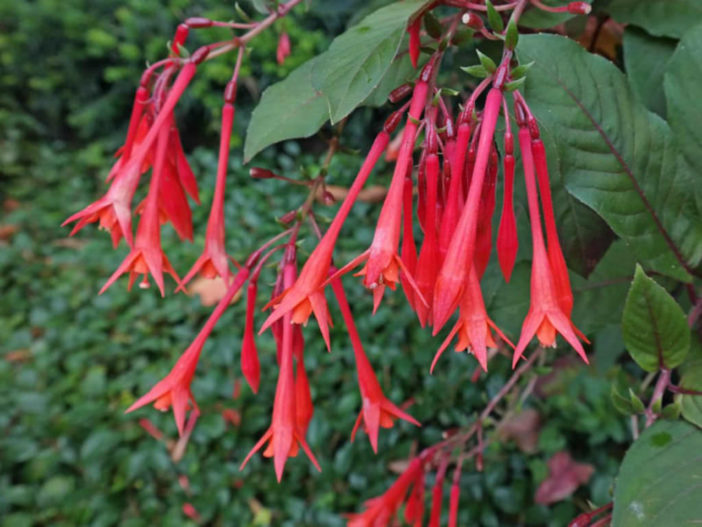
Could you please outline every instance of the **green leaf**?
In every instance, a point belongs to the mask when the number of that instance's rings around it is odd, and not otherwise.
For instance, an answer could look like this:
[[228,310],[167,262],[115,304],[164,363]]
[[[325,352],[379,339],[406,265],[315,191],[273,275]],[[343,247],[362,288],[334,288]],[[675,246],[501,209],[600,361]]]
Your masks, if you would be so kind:
[[501,16],[495,8],[490,0],[486,0],[487,13],[487,17],[489,26],[493,31],[497,33],[501,33],[504,28],[504,24]]
[[[690,352],[684,363],[678,369],[681,375],[680,384],[681,387],[689,390],[702,391],[702,346],[697,338],[693,338]],[[681,396],[682,414],[685,419],[699,427],[702,428],[702,395],[685,394]]]
[[611,385],[611,390],[610,394],[612,403],[616,410],[625,415],[631,415],[636,413],[632,401],[627,392],[627,381],[623,372],[619,371]]
[[692,193],[693,179],[673,142],[667,124],[657,116],[648,112],[634,96],[624,76],[612,63],[601,57],[589,53],[576,43],[564,37],[543,34],[522,36],[518,48],[520,59],[536,61],[526,82],[527,100],[537,118],[547,126],[560,144],[559,149],[563,156],[561,168],[568,192],[597,212],[630,247],[639,261],[652,269],[681,280],[690,280],[686,269],[695,267],[702,259],[702,222]]
[[441,38],[443,31],[443,27],[440,22],[438,18],[431,12],[427,12],[423,17],[423,23],[425,28],[427,32],[432,38],[437,39]]
[[312,71],[312,85],[323,94],[327,101],[329,115],[333,124],[345,117],[367,98],[372,91],[381,81],[397,53],[405,33],[408,20],[415,12],[425,4],[427,0],[406,0],[401,2],[396,2],[376,11],[363,19],[360,23],[334,39],[329,49],[317,59]]
[[630,387],[628,391],[629,394],[630,402],[635,413],[644,413],[645,407],[641,400],[634,392]]
[[244,149],[244,162],[248,162],[252,157],[267,146],[283,140],[301,137],[307,137],[316,133],[328,118],[327,104],[322,95],[313,88],[311,81],[312,70],[319,56],[308,61],[293,71],[286,79],[271,86],[264,91],[261,100],[253,112],[247,131]]
[[[700,102],[700,88],[702,84],[702,24],[696,26],[684,35],[670,61],[664,77],[664,86],[666,98],[668,119],[675,137],[687,161],[694,169],[697,174],[702,174],[702,156],[699,148],[702,143],[702,106]],[[702,187],[698,183],[692,187],[696,192],[698,207],[702,207]]]
[[693,525],[702,518],[702,502],[699,498],[699,491],[702,479],[702,431],[682,421],[659,421],[645,431],[627,452],[615,483],[614,503],[612,527],[655,527]]
[[630,26],[625,30],[623,38],[623,47],[624,61],[628,79],[634,91],[647,108],[665,118],[666,110],[665,95],[663,89],[663,76],[669,59],[674,52],[677,41],[662,37],[653,37],[636,27]]
[[611,16],[618,22],[636,25],[645,29],[651,34],[655,36],[681,37],[684,32],[702,19],[702,3],[698,0],[612,0],[607,9]]
[[641,267],[637,265],[634,280],[628,294],[622,318],[622,332],[626,348],[640,367],[645,370],[652,372],[661,368],[672,369],[683,362],[690,348],[690,332],[685,315],[680,307],[667,291],[644,273]]
[[[578,15],[574,15],[569,13],[555,13],[544,11],[534,6],[526,10],[520,18],[519,23],[520,26],[534,29],[550,28],[556,25],[562,24]],[[551,6],[559,7],[564,5],[563,0],[542,0],[544,4]],[[588,3],[592,3],[592,0],[587,0]]]
[[525,64],[521,64],[511,70],[510,74],[511,78],[515,80],[525,77],[527,73],[534,63],[530,62]]

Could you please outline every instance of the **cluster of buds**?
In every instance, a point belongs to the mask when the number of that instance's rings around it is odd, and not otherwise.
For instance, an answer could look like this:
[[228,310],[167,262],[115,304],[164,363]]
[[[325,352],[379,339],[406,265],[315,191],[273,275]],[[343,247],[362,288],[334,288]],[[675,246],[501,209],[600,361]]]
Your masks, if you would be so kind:
[[[502,33],[505,49],[499,65],[481,55],[481,83],[452,111],[451,91],[440,88],[436,81],[446,46],[460,21],[487,33],[480,16],[461,4],[462,10],[431,36],[440,43],[422,67],[414,83],[397,87],[389,99],[400,106],[385,121],[327,231],[321,234],[310,210],[320,189],[324,195],[324,173],[310,183],[310,196],[303,205],[285,216],[286,230],[266,241],[240,265],[230,258],[225,247],[224,201],[237,82],[246,43],[302,1],[289,0],[260,22],[234,23],[191,18],[177,28],[170,57],[147,68],[137,89],[126,140],[108,177],[111,186],[106,195],[65,221],[76,222],[72,234],[93,221],[110,232],[115,247],[123,238],[131,251],[100,291],[107,289],[124,273],[129,273],[129,288],[141,274],[141,287],[149,287],[149,275],[164,295],[164,272],[173,276],[179,292],[196,275],[221,278],[228,289],[193,342],[180,357],[169,374],[129,408],[129,412],[150,404],[161,410],[172,408],[180,435],[188,435],[200,412],[190,387],[205,342],[234,297],[246,286],[247,297],[240,370],[254,392],[258,391],[261,377],[255,326],[259,278],[266,262],[279,255],[276,280],[265,309],[271,309],[258,334],[270,329],[276,342],[278,377],[270,426],[242,463],[242,468],[259,448],[272,460],[279,481],[287,460],[303,450],[317,469],[321,469],[305,438],[314,409],[304,362],[305,342],[301,328],[313,313],[328,350],[332,323],[325,292],[329,285],[339,306],[353,348],[362,407],[351,435],[352,441],[362,424],[376,453],[380,428],[390,428],[398,418],[419,426],[419,422],[386,398],[361,342],[340,277],[364,263],[357,274],[372,293],[375,313],[387,289],[396,290],[399,283],[420,324],[437,334],[456,313],[456,322],[434,357],[431,368],[456,336],[455,350],[472,352],[483,371],[488,369],[489,350],[496,350],[501,342],[513,348],[513,367],[518,364],[534,335],[545,348],[554,346],[559,332],[587,363],[581,334],[571,321],[573,297],[555,223],[546,156],[537,121],[518,89],[528,68],[515,63],[516,16]],[[189,199],[199,202],[196,180],[183,151],[173,111],[203,60],[238,48],[236,67],[224,91],[217,176],[202,254],[181,281],[161,248],[161,224],[171,222],[180,238],[192,240],[193,232]],[[488,316],[480,286],[493,246],[492,218],[495,211],[498,175],[502,166],[504,195],[496,241],[497,256],[505,279],[509,282],[519,246],[513,197],[515,163],[512,124],[516,124],[527,192],[533,251],[530,306],[516,347]],[[432,518],[440,516],[442,484],[450,459],[445,450],[433,448],[416,458],[387,494],[366,503],[366,511],[349,519],[351,525],[382,525],[397,511],[411,487],[405,511],[408,522],[419,525],[423,517],[423,485],[425,470],[432,463],[438,466]],[[332,254],[342,228],[361,190],[384,153],[394,159],[394,169],[370,247],[337,270]],[[248,31],[232,40],[208,45],[187,56],[182,53],[189,30],[215,26]],[[418,68],[423,39],[422,20],[435,5],[430,3],[408,23],[410,61]],[[308,219],[321,240],[300,269],[296,244],[303,225]],[[132,209],[132,201],[144,173],[151,172],[145,201]],[[276,56],[280,64],[291,51],[287,33],[281,33]],[[255,167],[251,172],[253,178],[285,178]],[[459,493],[452,490],[451,511],[454,526]],[[503,118],[502,154],[498,153],[498,121]],[[132,234],[132,214],[141,214],[135,238]],[[520,13],[525,1],[510,6]],[[417,225],[423,239],[414,239]]]

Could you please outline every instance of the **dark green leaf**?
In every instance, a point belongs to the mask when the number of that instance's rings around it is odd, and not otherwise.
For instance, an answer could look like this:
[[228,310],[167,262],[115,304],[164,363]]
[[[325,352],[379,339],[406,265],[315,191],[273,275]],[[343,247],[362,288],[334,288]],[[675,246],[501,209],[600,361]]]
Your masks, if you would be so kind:
[[363,19],[360,23],[334,39],[329,49],[316,61],[312,71],[312,85],[326,97],[329,114],[333,124],[346,116],[369,96],[372,91],[381,81],[397,53],[409,19],[427,0],[406,0],[401,2],[396,2],[375,12]]
[[[702,391],[702,346],[697,338],[693,338],[691,348],[687,358],[683,364],[678,368],[681,375],[680,386],[686,389],[698,391]],[[702,395],[682,394],[682,414],[685,419],[699,427],[702,428]]]
[[698,0],[612,0],[606,9],[616,21],[623,23],[627,23],[639,26],[645,29],[651,34],[657,36],[681,37],[684,32],[702,19],[702,3]]
[[622,318],[622,332],[626,348],[637,363],[642,369],[652,372],[661,368],[672,369],[683,362],[690,348],[690,333],[685,316],[681,308],[666,290],[645,274],[641,267],[637,265],[634,280],[628,294]]
[[612,527],[652,527],[692,525],[702,519],[702,500],[698,499],[702,477],[702,431],[682,421],[658,421],[644,432],[628,451],[625,457],[615,484],[614,503]]
[[253,112],[247,131],[244,149],[244,161],[248,162],[253,156],[266,147],[282,140],[301,137],[307,137],[317,132],[321,126],[328,118],[327,104],[323,96],[313,88],[311,81],[312,70],[319,57],[315,57],[295,70],[285,79],[265,89],[261,100]]
[[677,42],[671,39],[662,37],[653,37],[635,27],[631,26],[626,29],[623,38],[623,46],[624,60],[628,79],[634,91],[647,108],[665,118],[666,110],[665,95],[663,89],[663,76],[668,61],[675,49]]
[[[670,60],[665,74],[664,81],[668,119],[676,140],[682,151],[687,161],[693,168],[698,176],[702,173],[702,153],[699,148],[702,143],[702,106],[700,102],[700,90],[702,86],[702,25],[697,25],[684,36]],[[689,187],[696,192],[698,207],[702,207],[702,186],[698,183]]]
[[[416,75],[416,71],[412,65],[408,54],[401,54],[396,56],[377,87],[371,91],[370,95],[363,101],[363,105],[378,107],[388,103],[387,98],[391,91],[411,79]],[[424,64],[426,55],[420,55],[419,68]]]
[[657,116],[648,112],[634,96],[623,74],[609,61],[589,53],[573,41],[556,35],[528,35],[521,38],[518,48],[521,59],[536,61],[526,85],[527,99],[537,118],[547,126],[559,142],[559,151],[563,155],[561,168],[568,191],[599,214],[619,236],[625,240],[638,259],[648,267],[681,280],[690,280],[686,268],[695,267],[702,259],[702,222],[692,193],[693,179],[673,142],[668,125]]
[[423,17],[424,26],[428,34],[433,38],[438,39],[442,37],[443,28],[438,18],[431,12],[427,12]]

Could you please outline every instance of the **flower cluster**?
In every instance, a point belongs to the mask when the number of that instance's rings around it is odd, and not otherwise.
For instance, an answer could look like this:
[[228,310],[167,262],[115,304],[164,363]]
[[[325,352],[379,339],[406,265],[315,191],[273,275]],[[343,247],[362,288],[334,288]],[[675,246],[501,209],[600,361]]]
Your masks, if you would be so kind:
[[[259,449],[272,460],[279,481],[287,460],[302,449],[319,471],[319,465],[305,438],[314,409],[304,361],[305,343],[301,328],[313,314],[328,349],[332,323],[325,292],[329,285],[339,306],[354,354],[362,406],[351,436],[353,440],[361,424],[376,452],[380,428],[390,428],[398,418],[419,426],[415,419],[385,396],[356,328],[340,277],[362,265],[356,274],[372,293],[375,313],[387,289],[401,288],[420,323],[437,334],[456,315],[455,323],[436,353],[430,369],[456,337],[455,351],[469,351],[486,372],[491,350],[513,348],[513,367],[517,367],[534,335],[543,347],[554,347],[559,333],[587,363],[581,334],[571,320],[573,296],[555,222],[546,155],[538,124],[519,89],[528,68],[515,62],[512,23],[500,36],[506,45],[499,65],[482,55],[479,73],[483,78],[459,104],[438,83],[441,61],[460,21],[488,35],[480,17],[458,1],[461,10],[435,35],[424,33],[421,22],[436,4],[429,3],[409,21],[409,57],[419,72],[415,81],[391,92],[390,101],[400,106],[385,121],[327,231],[321,234],[310,210],[320,189],[324,194],[324,173],[311,182],[309,198],[282,222],[287,228],[252,252],[242,265],[230,259],[225,246],[224,200],[238,76],[247,43],[301,1],[291,0],[257,23],[216,22],[198,17],[179,26],[172,42],[172,55],[146,69],[136,93],[126,139],[109,174],[110,187],[106,195],[65,221],[75,224],[72,234],[94,221],[109,232],[116,247],[123,238],[131,251],[100,291],[108,289],[122,274],[129,273],[129,288],[141,276],[140,286],[148,288],[150,276],[164,295],[164,272],[173,276],[179,292],[196,275],[221,278],[228,289],[199,333],[167,376],[126,410],[130,412],[149,404],[161,410],[172,408],[179,433],[184,435],[200,413],[190,387],[205,342],[236,294],[246,286],[247,299],[241,353],[241,372],[255,393],[261,382],[255,323],[259,278],[266,262],[280,255],[275,282],[265,309],[271,309],[258,334],[270,329],[276,343],[278,376],[270,426],[243,461],[242,468]],[[193,240],[190,200],[199,202],[196,179],[186,160],[173,112],[201,62],[236,48],[239,53],[232,78],[224,90],[217,175],[203,252],[181,281],[161,247],[161,224],[170,222],[181,239]],[[496,252],[505,280],[510,280],[519,247],[514,207],[515,145],[512,131],[515,126],[527,193],[532,245],[531,304],[515,347],[488,315],[480,285],[496,237]],[[387,493],[366,503],[366,511],[349,518],[350,525],[385,525],[409,495],[404,514],[408,523],[422,524],[424,475],[429,465],[438,467],[431,516],[437,526],[441,508],[441,486],[451,458],[443,448],[432,448],[416,458]],[[332,256],[344,223],[367,180],[384,154],[395,163],[370,247],[337,270]],[[190,29],[222,26],[247,32],[228,41],[210,44],[186,56],[182,50]],[[300,269],[296,242],[308,219],[321,240]],[[499,226],[495,237],[492,227],[500,171],[503,191]],[[283,31],[278,41],[277,60],[282,63],[291,51],[290,37]],[[451,493],[451,526],[457,519],[459,461]],[[150,176],[146,198],[134,208],[132,202],[142,178],[148,172]],[[420,69],[422,43],[434,38],[437,44]],[[253,168],[251,177],[284,179],[264,169]],[[140,215],[135,238],[132,234],[133,215]]]

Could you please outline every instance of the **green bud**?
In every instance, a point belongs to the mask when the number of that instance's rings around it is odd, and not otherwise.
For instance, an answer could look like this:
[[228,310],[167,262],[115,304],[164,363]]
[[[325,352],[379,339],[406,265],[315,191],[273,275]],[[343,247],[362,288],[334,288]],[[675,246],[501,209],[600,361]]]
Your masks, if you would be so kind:
[[677,401],[664,407],[661,414],[664,419],[675,420],[679,418],[682,409],[680,403]]

